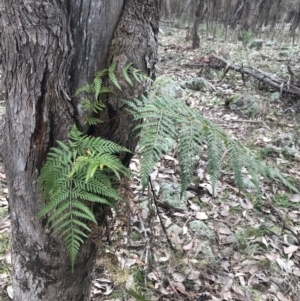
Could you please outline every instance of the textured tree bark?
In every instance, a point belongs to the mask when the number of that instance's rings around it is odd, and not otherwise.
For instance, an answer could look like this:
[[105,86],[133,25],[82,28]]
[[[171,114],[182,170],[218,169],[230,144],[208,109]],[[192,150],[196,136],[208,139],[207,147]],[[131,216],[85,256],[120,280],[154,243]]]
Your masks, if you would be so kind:
[[[91,277],[96,251],[92,242],[88,240],[82,248],[77,260],[74,272],[71,272],[67,254],[61,241],[46,230],[45,221],[38,221],[36,217],[41,205],[40,194],[36,186],[39,171],[45,159],[47,152],[57,139],[65,141],[74,122],[80,127],[79,99],[72,96],[79,86],[90,81],[96,72],[116,60],[122,65],[131,62],[145,73],[152,76],[157,54],[156,49],[156,36],[158,32],[158,0],[100,0],[96,1],[90,0],[0,0],[0,24],[2,55],[7,106],[3,155],[10,193],[9,202],[11,215],[12,229],[13,283],[14,301],[32,301],[43,300],[78,301],[89,300]],[[123,113],[124,109],[115,98],[107,99],[107,110],[103,113],[107,125],[102,129],[87,130],[104,136],[133,149],[136,142],[130,132],[132,118],[121,119],[115,118]],[[126,96],[139,96],[148,87],[138,84],[135,90],[124,90]],[[125,158],[126,163],[131,158]]]

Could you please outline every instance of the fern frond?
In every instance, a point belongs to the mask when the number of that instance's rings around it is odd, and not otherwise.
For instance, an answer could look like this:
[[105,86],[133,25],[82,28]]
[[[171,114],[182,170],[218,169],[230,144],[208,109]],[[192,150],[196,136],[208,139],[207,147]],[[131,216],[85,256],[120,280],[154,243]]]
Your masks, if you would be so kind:
[[235,141],[231,140],[228,144],[227,148],[228,150],[228,154],[230,158],[231,163],[234,174],[234,178],[237,185],[240,191],[242,190],[244,186],[243,179],[242,170],[244,163],[242,157],[243,153],[238,145]]
[[219,177],[221,170],[222,158],[225,148],[224,149],[224,144],[214,127],[210,126],[208,129],[207,136],[208,150],[207,148],[208,160],[208,173],[209,173],[212,185],[212,189],[213,193],[214,194],[216,187],[217,181]]
[[96,77],[101,78],[109,72],[109,70],[108,69],[105,69],[98,71],[95,76]]
[[132,65],[132,63],[127,64],[122,70],[122,73],[123,77],[127,83],[131,86],[133,86],[133,83],[128,73],[130,68]]
[[178,142],[178,153],[181,170],[180,172],[181,182],[181,198],[183,193],[186,189],[190,183],[190,180],[193,174],[196,162],[195,157],[200,154],[200,149],[203,144],[205,137],[203,129],[195,120],[191,118],[192,119],[187,119],[186,123],[182,125],[181,129],[179,129]]
[[101,123],[103,122],[100,118],[92,117],[87,117],[84,122],[84,124],[92,125],[96,125]]
[[147,81],[152,81],[149,77],[144,74],[140,72],[140,70],[133,68],[132,69],[132,75],[135,80],[139,83]]
[[102,81],[101,77],[95,77],[93,81],[94,98],[94,101],[97,101],[102,87]]
[[51,224],[50,229],[59,234],[63,238],[69,253],[72,268],[74,268],[74,263],[80,247],[86,237],[86,233],[90,231],[87,222],[97,222],[92,211],[85,203],[89,202],[105,204],[113,207],[121,199],[117,192],[113,187],[112,182],[116,176],[119,180],[122,175],[128,175],[129,171],[119,160],[114,154],[126,151],[126,149],[112,142],[99,138],[91,137],[84,135],[74,126],[71,131],[70,135],[70,139],[67,144],[57,141],[58,147],[51,148],[41,172],[39,180],[39,187],[43,188],[43,199],[49,201],[38,213],[38,218],[49,215],[48,224]]
[[207,119],[199,113],[185,105],[182,101],[168,96],[157,96],[154,98],[148,98],[134,99],[130,101],[124,101],[128,107],[128,111],[134,114],[134,119],[143,122],[137,125],[135,129],[141,131],[137,134],[140,139],[139,145],[141,156],[141,177],[143,188],[147,185],[149,176],[154,166],[160,159],[163,153],[171,149],[168,142],[170,138],[177,143],[179,159],[179,163],[181,167],[181,195],[187,187],[193,172],[194,166],[193,158],[199,154],[201,145],[207,144],[208,166],[208,170],[211,180],[213,192],[215,191],[217,182],[221,172],[223,156],[229,155],[231,166],[233,170],[235,180],[239,189],[243,189],[243,182],[242,169],[246,168],[257,188],[260,186],[260,177],[280,179],[286,185],[297,192],[296,188],[285,179],[282,174],[272,171],[267,167],[256,159],[249,149],[232,139]]
[[111,141],[103,139],[99,137],[92,137],[85,135],[81,132],[74,126],[71,131],[69,137],[70,135],[70,139],[69,143],[72,148],[73,149],[77,150],[79,155],[85,154],[86,153],[86,149],[90,149],[91,152],[96,153],[106,153],[117,154],[123,152],[129,152],[131,151]]
[[99,95],[105,93],[115,94],[115,92],[108,87],[102,86],[101,91],[100,89]]
[[114,61],[108,69],[108,75],[110,80],[114,85],[117,89],[122,90],[122,89],[115,74],[116,65],[116,61],[115,63]]
[[81,93],[87,93],[87,94],[91,93],[92,90],[92,86],[88,84],[86,84],[78,88],[75,92],[75,94],[76,96]]
[[139,146],[142,154],[141,163],[141,179],[143,187],[147,187],[146,186],[148,182],[148,178],[154,166],[166,152],[171,150],[171,145],[166,143],[166,141],[173,137],[176,137],[176,128],[172,119],[172,116],[167,115],[167,111],[169,111],[169,107],[167,103],[164,103],[159,100],[155,102],[145,110],[141,109],[135,117],[136,119],[140,119],[145,121],[143,123],[136,126],[135,129],[141,131],[137,134],[140,138],[140,142]]

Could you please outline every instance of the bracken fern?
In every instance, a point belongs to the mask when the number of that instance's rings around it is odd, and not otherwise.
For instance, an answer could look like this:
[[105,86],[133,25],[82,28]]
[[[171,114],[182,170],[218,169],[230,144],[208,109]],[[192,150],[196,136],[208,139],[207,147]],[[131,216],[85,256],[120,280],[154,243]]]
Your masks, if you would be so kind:
[[88,203],[99,203],[106,204],[113,207],[120,198],[112,183],[115,178],[120,179],[121,175],[128,175],[128,170],[119,160],[114,154],[128,151],[127,149],[112,142],[99,138],[85,136],[74,127],[73,128],[70,134],[70,140],[67,144],[57,141],[59,147],[55,147],[51,148],[41,172],[39,180],[39,186],[43,188],[43,192],[42,199],[48,203],[39,211],[38,218],[49,214],[48,223],[49,227],[59,234],[64,241],[69,253],[72,268],[73,270],[76,257],[80,247],[84,240],[90,230],[87,224],[89,222],[96,223],[95,217]]
[[[292,190],[298,191],[278,170],[269,168],[260,162],[249,149],[227,135],[220,129],[195,110],[187,106],[182,100],[166,96],[157,96],[153,98],[144,97],[140,99],[122,100],[128,107],[138,124],[135,128],[138,132],[141,161],[141,181],[144,188],[148,185],[149,178],[154,166],[166,152],[170,151],[176,143],[179,158],[181,182],[181,196],[188,186],[195,167],[196,158],[203,150],[207,149],[208,164],[207,168],[214,193],[221,172],[222,164],[228,154],[236,183],[240,190],[244,188],[243,173],[243,167],[247,170],[258,189],[260,185],[260,177],[278,179]],[[84,135],[74,126],[70,133],[70,139],[67,144],[57,140],[58,147],[51,148],[41,172],[38,185],[43,189],[42,198],[46,203],[39,213],[38,217],[48,216],[48,226],[63,239],[69,252],[72,269],[74,269],[75,260],[80,247],[90,230],[88,224],[97,222],[90,203],[101,203],[113,207],[120,198],[113,184],[115,180],[119,181],[123,175],[129,175],[128,169],[119,160],[115,155],[124,152],[130,152],[126,148],[98,137],[92,137]],[[91,85],[84,85],[77,90],[76,94],[86,94],[86,98],[81,101],[82,108],[97,113],[105,106],[100,99],[100,93],[113,93],[109,88],[103,85],[103,76],[107,76],[116,88],[122,90],[115,74],[116,64],[114,63],[108,68],[97,72]],[[133,86],[132,78],[139,83],[149,79],[129,64],[122,69],[123,78],[129,85]],[[86,122],[90,125],[98,124],[101,120],[90,115],[86,117]]]
[[139,131],[139,145],[141,157],[141,177],[142,185],[146,187],[151,172],[154,166],[169,149],[170,145],[166,140],[171,137],[177,144],[178,153],[181,170],[181,195],[185,190],[190,182],[191,177],[193,173],[195,164],[195,157],[199,155],[202,146],[207,145],[208,166],[207,170],[211,181],[213,192],[215,192],[217,181],[221,173],[222,163],[228,154],[236,183],[240,191],[244,187],[242,171],[243,166],[251,176],[254,183],[259,190],[260,185],[259,176],[279,180],[294,191],[299,191],[277,170],[271,169],[256,159],[254,155],[250,150],[233,139],[199,113],[186,105],[182,100],[167,96],[157,96],[153,99],[148,99],[145,97],[140,100],[125,101],[129,108],[129,110],[135,117],[135,119],[142,122],[135,129]]

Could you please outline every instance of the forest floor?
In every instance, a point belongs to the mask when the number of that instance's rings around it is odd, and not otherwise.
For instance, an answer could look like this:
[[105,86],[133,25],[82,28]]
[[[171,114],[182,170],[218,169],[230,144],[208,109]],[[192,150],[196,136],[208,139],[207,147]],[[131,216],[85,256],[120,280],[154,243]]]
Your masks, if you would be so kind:
[[[243,192],[239,192],[233,180],[233,173],[225,164],[218,185],[216,195],[212,197],[211,184],[207,171],[206,153],[200,154],[195,169],[193,180],[182,200],[179,196],[179,170],[177,154],[176,150],[166,155],[155,168],[151,176],[153,187],[158,199],[154,201],[152,191],[143,191],[138,174],[140,167],[138,153],[133,159],[130,166],[134,176],[130,181],[124,182],[120,190],[126,202],[122,203],[112,218],[109,244],[104,241],[97,261],[91,295],[93,301],[172,300],[202,301],[206,300],[253,301],[263,300],[300,301],[300,195],[293,192],[280,183],[271,182],[261,179],[261,193],[255,190],[248,173],[244,170],[244,176],[249,185]],[[223,76],[224,68],[215,67],[208,54],[213,51],[231,63],[245,67],[250,66],[287,81],[289,75],[286,65],[290,65],[296,77],[300,77],[300,45],[293,45],[287,35],[272,36],[266,32],[262,37],[262,45],[250,49],[246,44],[246,39],[257,38],[244,36],[240,42],[235,33],[228,32],[227,38],[222,30],[216,31],[214,37],[202,32],[200,49],[193,50],[185,39],[185,30],[170,28],[162,28],[159,38],[159,61],[156,75],[171,78],[177,86],[189,80],[189,88],[184,89],[184,101],[256,153],[259,159],[279,169],[300,187],[300,108],[299,97],[283,94],[266,85],[261,85],[251,77],[242,77],[240,73],[230,70]],[[6,292],[10,285],[9,221],[7,212],[6,189],[3,185],[0,196],[0,293],[0,300],[9,300]],[[202,78],[202,87],[196,78]],[[0,179],[5,176],[0,169]]]

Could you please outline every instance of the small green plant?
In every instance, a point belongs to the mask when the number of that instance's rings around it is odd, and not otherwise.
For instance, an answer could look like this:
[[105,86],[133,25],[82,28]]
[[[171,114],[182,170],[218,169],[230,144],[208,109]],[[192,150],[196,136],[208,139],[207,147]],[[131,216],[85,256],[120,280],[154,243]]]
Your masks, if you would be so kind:
[[131,234],[131,240],[134,242],[139,241],[141,238],[141,234],[135,231]]
[[274,197],[273,201],[275,206],[282,208],[286,208],[297,209],[299,208],[299,205],[297,203],[293,203],[289,200],[290,198],[288,194],[276,194]]
[[247,44],[253,39],[253,32],[250,30],[241,30],[239,33],[238,39],[241,41],[244,47],[248,45]]
[[255,229],[255,228],[248,227],[242,231],[237,234],[236,237],[238,244],[239,250],[241,251],[248,256],[252,256],[262,251],[263,250],[262,248],[257,242],[253,241],[253,238],[260,237],[270,233],[270,231],[267,227],[263,226],[260,227]]
[[[75,96],[83,95],[83,98],[80,103],[81,108],[86,112],[83,124],[94,125],[101,123],[100,119],[91,115],[99,113],[105,106],[100,97],[103,94],[111,93],[116,94],[107,86],[103,85],[104,81],[103,78],[108,77],[110,81],[118,90],[122,90],[118,80],[115,74],[116,68],[116,61],[110,67],[97,72],[91,84],[86,84],[78,88],[75,93]],[[144,75],[137,69],[133,68],[131,62],[122,69],[122,75],[126,82],[131,86],[135,85],[134,84],[131,78],[132,77],[135,81],[139,82],[150,80],[149,78]]]
[[260,149],[260,155],[263,160],[265,160],[269,156],[271,152],[269,148],[264,147]]

